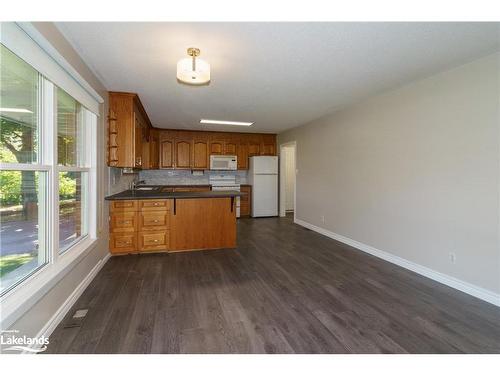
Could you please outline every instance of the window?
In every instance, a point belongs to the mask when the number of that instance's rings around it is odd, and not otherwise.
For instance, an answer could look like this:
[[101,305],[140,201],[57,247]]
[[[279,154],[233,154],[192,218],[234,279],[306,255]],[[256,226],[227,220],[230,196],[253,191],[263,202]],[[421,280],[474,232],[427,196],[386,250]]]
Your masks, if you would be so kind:
[[75,248],[77,244],[89,237],[91,220],[89,197],[91,193],[92,177],[91,153],[92,149],[92,128],[95,124],[95,116],[64,90],[56,86],[1,43],[0,45],[0,251],[0,294],[4,294],[39,270],[58,262],[59,257]]
[[57,88],[57,152],[59,195],[59,252],[64,252],[73,244],[87,235],[87,208],[89,160],[85,152],[86,136],[84,125],[85,121],[84,108],[62,89]]
[[0,170],[0,269],[1,291],[8,289],[47,263],[47,233],[45,225],[47,221],[47,169],[41,164],[39,143],[40,125],[39,107],[40,101],[40,76],[34,69],[3,46],[0,48],[0,162],[13,167],[6,170]]

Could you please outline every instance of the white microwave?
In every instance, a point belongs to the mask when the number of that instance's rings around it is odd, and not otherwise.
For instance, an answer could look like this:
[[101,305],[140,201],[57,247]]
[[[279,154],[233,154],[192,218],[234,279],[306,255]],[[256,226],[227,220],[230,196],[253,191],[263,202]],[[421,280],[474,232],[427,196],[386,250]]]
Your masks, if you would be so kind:
[[237,156],[219,155],[211,155],[210,158],[210,170],[237,170]]

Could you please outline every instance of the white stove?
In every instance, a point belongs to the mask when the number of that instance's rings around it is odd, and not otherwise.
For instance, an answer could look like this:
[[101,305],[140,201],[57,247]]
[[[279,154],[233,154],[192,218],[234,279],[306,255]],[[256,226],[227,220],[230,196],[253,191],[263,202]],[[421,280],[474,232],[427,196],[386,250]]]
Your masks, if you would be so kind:
[[[214,174],[209,176],[209,183],[211,186],[212,191],[240,191],[240,184],[236,184],[236,176],[232,175]],[[236,217],[240,217],[240,197],[236,197]]]

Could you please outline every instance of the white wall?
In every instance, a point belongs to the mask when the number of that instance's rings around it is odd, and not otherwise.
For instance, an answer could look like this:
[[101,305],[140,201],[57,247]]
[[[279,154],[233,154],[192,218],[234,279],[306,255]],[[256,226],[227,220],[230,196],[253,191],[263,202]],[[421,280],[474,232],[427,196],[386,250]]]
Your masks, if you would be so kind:
[[282,148],[283,152],[281,156],[285,159],[285,210],[290,211],[294,210],[295,179],[295,148],[296,147],[292,146]]
[[[499,54],[495,54],[375,97],[308,124],[278,135],[278,144],[297,141],[297,218],[309,223],[498,294],[500,290],[499,208]],[[449,252],[456,253],[456,264],[450,261]],[[325,215],[325,222],[321,222],[321,215]]]
[[20,330],[19,336],[24,334],[30,337],[36,336],[53,317],[57,311],[71,295],[75,289],[86,277],[108,254],[108,215],[107,206],[103,199],[108,193],[108,170],[105,159],[106,155],[106,126],[108,107],[108,96],[105,88],[93,74],[58,30],[52,23],[40,23],[36,22],[35,26],[58,51],[99,94],[106,101],[100,107],[100,116],[98,120],[98,197],[97,206],[102,215],[98,232],[97,246],[90,251],[52,288],[44,295],[21,317],[8,328]]

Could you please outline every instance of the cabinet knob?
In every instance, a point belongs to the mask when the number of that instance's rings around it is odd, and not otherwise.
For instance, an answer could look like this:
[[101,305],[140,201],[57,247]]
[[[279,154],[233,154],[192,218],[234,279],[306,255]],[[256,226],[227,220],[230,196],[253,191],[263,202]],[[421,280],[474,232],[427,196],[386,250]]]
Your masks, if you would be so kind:
[[158,220],[154,220],[154,223],[158,223],[160,221]]
[[158,206],[159,204],[160,203],[156,202],[155,201],[154,206]]
[[156,239],[152,242],[156,242],[155,243],[159,241]]

